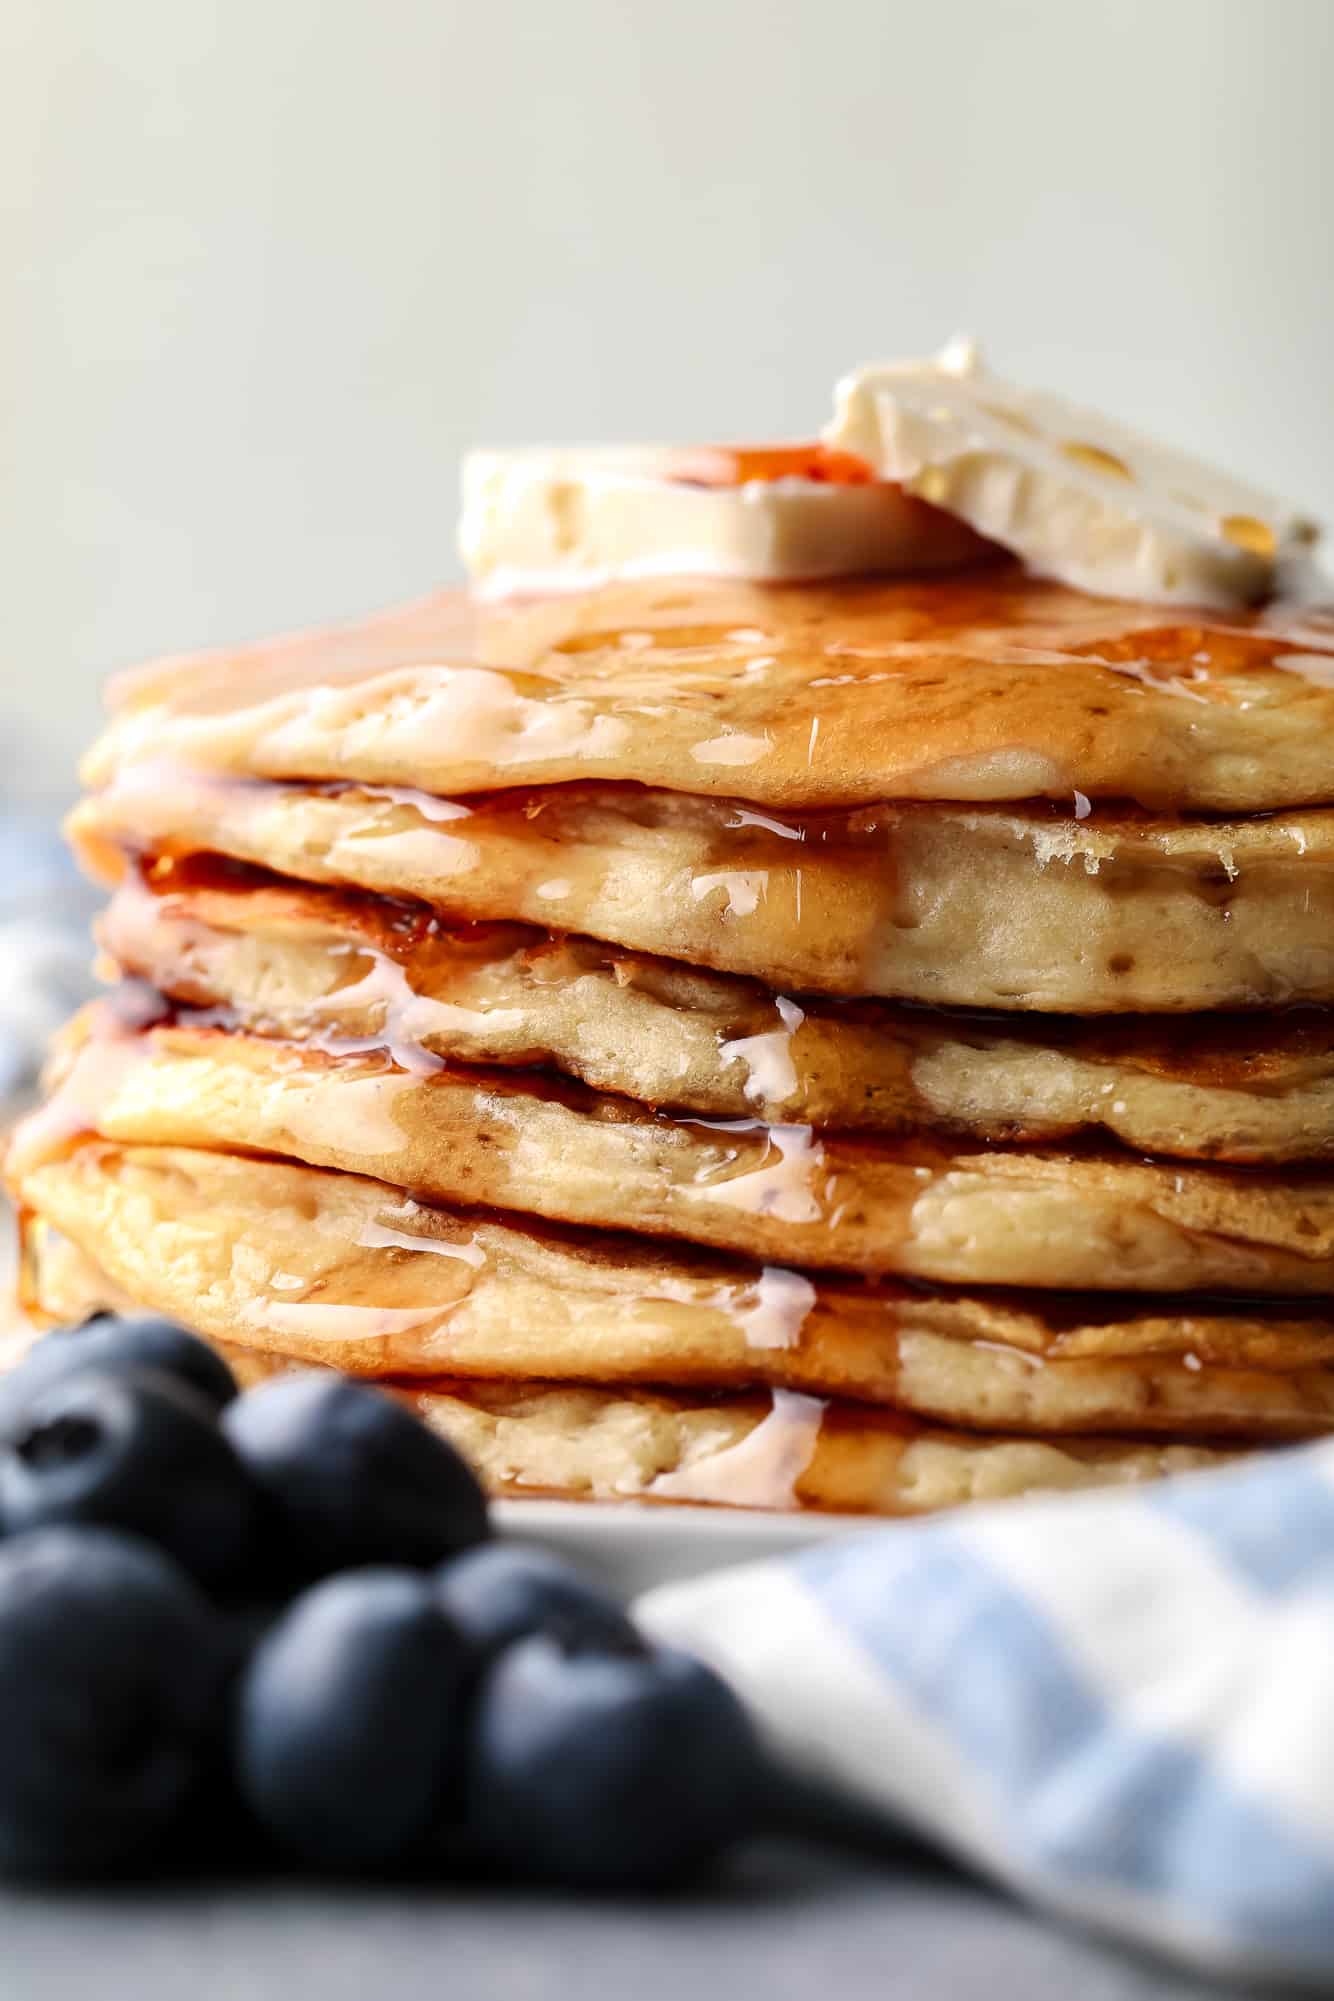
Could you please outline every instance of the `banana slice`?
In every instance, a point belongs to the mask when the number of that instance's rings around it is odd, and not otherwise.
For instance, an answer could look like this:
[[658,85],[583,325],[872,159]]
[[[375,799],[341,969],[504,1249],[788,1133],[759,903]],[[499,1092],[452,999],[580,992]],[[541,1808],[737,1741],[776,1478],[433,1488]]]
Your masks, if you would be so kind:
[[1319,533],[1316,525],[1273,498],[1183,453],[1161,446],[1114,422],[1048,393],[1019,389],[986,370],[975,343],[960,338],[931,361],[866,366],[845,377],[837,388],[835,416],[822,435],[832,448],[861,456],[879,475],[953,515],[1020,556],[1031,570],[1092,594],[1231,608],[1271,594],[1279,566],[1306,553]]
[[677,574],[713,575],[762,581],[808,580],[862,572],[896,573],[953,568],[976,560],[984,548],[962,522],[879,480],[862,462],[815,445],[748,448],[613,447],[474,452],[464,460],[460,553],[475,584],[488,596],[596,585],[616,579]]

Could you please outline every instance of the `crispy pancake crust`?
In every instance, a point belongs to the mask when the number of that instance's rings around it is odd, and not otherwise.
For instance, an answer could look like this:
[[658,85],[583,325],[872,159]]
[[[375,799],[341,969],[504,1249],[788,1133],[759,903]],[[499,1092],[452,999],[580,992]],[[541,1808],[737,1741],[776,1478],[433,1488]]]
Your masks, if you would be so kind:
[[1334,1158],[1334,1018],[1327,1013],[1103,1023],[945,1016],[873,1003],[851,1006],[778,998],[753,983],[515,924],[448,928],[426,907],[189,866],[126,879],[97,928],[113,963],[191,1007],[225,1008],[246,1031],[326,1044],[383,1044],[407,1067],[428,1071],[437,1059],[515,1066],[548,1065],[595,1088],[715,1118],[763,1117],[836,1129],[898,1134],[924,1128],[955,1137],[1049,1142],[1101,1130],[1143,1152],[1254,1163]]
[[107,1002],[76,1019],[53,1066],[58,1092],[19,1132],[12,1153],[20,1177],[82,1131],[131,1144],[195,1146],[265,1153],[360,1174],[443,1201],[499,1208],[575,1224],[675,1237],[756,1258],[947,1283],[1165,1291],[1213,1290],[1310,1296],[1334,1290],[1334,1178],[1144,1163],[1122,1153],[950,1148],[922,1137],[896,1141],[819,1136],[809,1127],[677,1119],[536,1075],[443,1068],[423,1077],[398,1068],[382,1055],[336,1054],[178,1021],[127,1032]]
[[120,680],[113,723],[85,766],[94,786],[130,762],[172,762],[252,777],[346,779],[458,792],[594,778],[745,798],[777,808],[863,805],[889,799],[1133,798],[1147,805],[1243,812],[1334,801],[1334,619],[1307,611],[1219,618],[1101,602],[1001,567],[960,577],[760,587],[680,578],[609,586],[523,608],[479,608],[448,592],[353,626],[157,664]]
[[955,1426],[1051,1433],[1137,1432],[1192,1437],[1278,1438],[1311,1435],[1334,1426],[1334,1317],[1187,1308],[1152,1301],[933,1293],[887,1284],[872,1287],[673,1252],[631,1238],[582,1236],[468,1216],[421,1204],[359,1177],[183,1149],[123,1148],[91,1141],[26,1177],[29,1282],[48,1316],[76,1318],[99,1306],[153,1308],[237,1347],[374,1377],[539,1378],[731,1391],[759,1386],[890,1406]]
[[1080,821],[1040,808],[910,805],[781,822],[736,804],[633,789],[567,786],[532,795],[500,794],[469,807],[424,795],[247,783],[152,771],[83,802],[69,827],[84,864],[108,882],[124,875],[126,852],[177,855],[212,852],[303,880],[423,900],[459,919],[524,920],[751,977],[789,991],[896,998],[946,1005],[1077,1012],[1192,1011],[1334,1000],[1334,810],[1215,824],[1100,813]]

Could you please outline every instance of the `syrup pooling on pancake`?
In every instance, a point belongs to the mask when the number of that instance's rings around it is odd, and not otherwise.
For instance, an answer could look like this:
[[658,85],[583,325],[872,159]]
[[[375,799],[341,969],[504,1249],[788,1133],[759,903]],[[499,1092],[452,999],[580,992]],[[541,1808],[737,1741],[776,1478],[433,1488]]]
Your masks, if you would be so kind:
[[996,1140],[1050,1140],[1101,1127],[1141,1151],[1257,1162],[1325,1158],[1334,1152],[1334,1023],[1326,1013],[1092,1024],[1041,1019],[954,1017],[877,1005],[804,1004],[724,976],[514,925],[445,926],[426,906],[388,903],[195,863],[128,872],[97,930],[114,963],[188,1005],[216,1011],[248,1031],[307,1042],[336,1054],[386,1048],[400,1067],[424,1074],[444,1060],[550,1066],[603,1090],[717,1119],[751,1115],[839,1129],[899,1132],[923,1126]]
[[582,593],[576,599],[485,614],[451,593],[346,630],[144,670],[124,680],[109,729],[86,763],[87,782],[98,789],[132,765],[183,765],[224,775],[409,785],[442,795],[595,779],[746,799],[779,810],[819,810],[898,799],[999,800],[1137,799],[1148,807],[1240,812],[1334,802],[1334,693],[1312,663],[1334,654],[1334,630],[1309,611],[1219,619],[1096,602],[1005,570],[942,582],[758,588],[687,580]]
[[[580,1225],[678,1237],[770,1262],[795,1262],[870,1273],[900,1272],[936,1282],[1311,1294],[1334,1287],[1334,1183],[1319,1175],[1189,1168],[1166,1172],[1113,1150],[956,1149],[928,1136],[876,1142],[740,1122],[681,1121],[534,1075],[516,1078],[449,1068],[418,1078],[373,1057],[341,1057],[196,1025],[186,1017],[145,1031],[141,1061],[120,1071],[96,1115],[100,1134],[129,1143],[234,1148],[367,1175],[448,1203],[493,1207]],[[27,1170],[41,1152],[21,1131],[17,1155]],[[66,1043],[68,1062],[78,1067],[78,1024]]]
[[834,1218],[823,1143],[809,1125],[767,1125],[760,1121],[696,1122],[706,1130],[723,1134],[738,1133],[760,1140],[760,1156],[755,1165],[743,1154],[740,1172],[736,1171],[737,1157],[727,1149],[707,1160],[696,1170],[694,1186],[686,1190],[687,1199],[722,1205],[796,1224],[832,1222]]
[[562,928],[764,981],[776,990],[909,999],[938,1005],[1083,1012],[1241,1008],[1334,1000],[1334,811],[1317,811],[1227,822],[1167,819],[1103,809],[1082,818],[1047,807],[888,806],[841,814],[764,817],[736,804],[618,787],[557,786],[532,794],[495,794],[466,808],[421,794],[227,780],[161,771],[124,780],[75,810],[69,830],[87,867],[111,883],[124,875],[126,849],[172,857],[210,851],[306,880],[426,901],[460,918],[549,924],[553,907],[543,892],[556,877],[569,887],[559,906]]
[[[513,1040],[529,1019],[524,1007],[494,1004],[497,981],[486,979],[490,959],[505,965],[543,935],[512,926],[468,927],[451,935],[427,912],[364,899],[360,905],[330,899],[327,922],[315,911],[310,955],[302,966],[280,930],[245,957],[246,932],[212,925],[192,907],[192,888],[205,906],[241,920],[254,911],[259,888],[204,870],[202,877],[161,864],[146,877],[137,868],[127,872],[97,933],[110,952],[110,973],[123,966],[173,996],[209,1011],[223,1009],[238,1023],[350,1054],[385,1048],[399,1068],[426,1075],[441,1066],[443,1053],[482,1054],[508,1061],[534,1061],[536,1046]],[[460,984],[472,969],[480,1006],[464,1006],[426,993],[413,983],[413,961],[426,952],[438,968],[446,945],[457,962]],[[301,896],[295,885],[269,889],[272,902]],[[315,974],[299,994],[288,993],[291,974]],[[286,935],[298,928],[300,913],[292,911]],[[231,983],[234,977],[252,982],[247,993]]]

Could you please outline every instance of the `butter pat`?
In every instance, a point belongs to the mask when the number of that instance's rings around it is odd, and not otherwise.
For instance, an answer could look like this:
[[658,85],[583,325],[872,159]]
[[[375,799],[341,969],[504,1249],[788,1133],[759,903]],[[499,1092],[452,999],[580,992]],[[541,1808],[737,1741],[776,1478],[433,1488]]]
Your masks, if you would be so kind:
[[1319,533],[1314,524],[1271,497],[1187,455],[1155,443],[1119,424],[1048,393],[1020,389],[990,374],[972,342],[957,340],[932,361],[864,366],[837,385],[835,416],[823,435],[829,446],[857,454],[879,475],[951,514],[1022,558],[1030,570],[1093,594],[1229,608],[1252,602],[1273,590],[1278,566],[1307,552]]
[[902,573],[952,568],[977,559],[978,541],[959,521],[880,481],[843,485],[806,478],[748,479],[737,485],[694,484],[679,471],[697,456],[684,447],[631,447],[475,451],[464,460],[460,553],[471,577],[486,596],[594,585],[623,578],[694,574],[768,581],[815,579],[862,572]]

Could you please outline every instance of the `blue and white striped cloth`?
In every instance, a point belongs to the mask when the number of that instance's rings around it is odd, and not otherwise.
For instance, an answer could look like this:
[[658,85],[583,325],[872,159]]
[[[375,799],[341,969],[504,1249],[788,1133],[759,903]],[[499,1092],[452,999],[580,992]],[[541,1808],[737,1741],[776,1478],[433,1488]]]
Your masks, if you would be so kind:
[[835,1539],[797,1556],[745,1566],[648,1593],[635,1610],[652,1632],[704,1655],[733,1682],[789,1759],[892,1814],[968,1864],[1059,1915],[1213,1971],[1334,1992],[1334,1441],[1141,1488],[1005,1503]]

